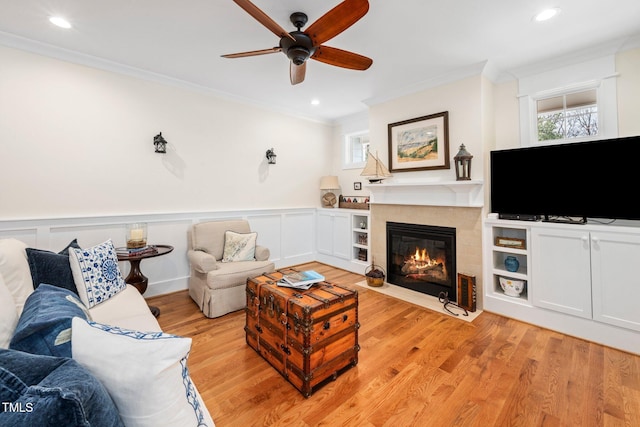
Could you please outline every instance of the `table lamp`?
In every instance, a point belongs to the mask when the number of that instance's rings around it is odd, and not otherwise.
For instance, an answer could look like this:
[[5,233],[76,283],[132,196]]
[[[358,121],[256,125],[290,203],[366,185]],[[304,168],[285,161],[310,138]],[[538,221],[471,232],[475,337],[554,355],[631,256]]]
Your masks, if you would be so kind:
[[337,199],[334,193],[329,190],[336,190],[340,188],[337,176],[322,176],[320,183],[320,189],[323,190],[328,190],[328,191],[324,193],[321,199],[322,206],[326,208],[333,208],[337,200]]

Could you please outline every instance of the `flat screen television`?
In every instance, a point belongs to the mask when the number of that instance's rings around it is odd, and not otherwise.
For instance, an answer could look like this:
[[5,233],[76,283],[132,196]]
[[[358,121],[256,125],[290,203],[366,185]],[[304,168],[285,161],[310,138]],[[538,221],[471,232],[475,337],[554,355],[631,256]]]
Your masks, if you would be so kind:
[[640,136],[586,142],[490,151],[491,212],[498,213],[500,218],[523,219],[534,219],[583,222],[591,218],[640,220],[640,209],[637,197],[640,180]]

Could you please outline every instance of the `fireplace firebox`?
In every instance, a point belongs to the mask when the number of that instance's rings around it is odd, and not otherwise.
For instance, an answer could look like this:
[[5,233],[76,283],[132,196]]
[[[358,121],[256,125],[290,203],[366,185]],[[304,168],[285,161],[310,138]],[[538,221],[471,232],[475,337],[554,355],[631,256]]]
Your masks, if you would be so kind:
[[386,222],[387,241],[387,282],[429,295],[438,296],[442,292],[446,292],[450,301],[457,301],[457,291],[455,282],[456,272],[456,228],[426,225]]

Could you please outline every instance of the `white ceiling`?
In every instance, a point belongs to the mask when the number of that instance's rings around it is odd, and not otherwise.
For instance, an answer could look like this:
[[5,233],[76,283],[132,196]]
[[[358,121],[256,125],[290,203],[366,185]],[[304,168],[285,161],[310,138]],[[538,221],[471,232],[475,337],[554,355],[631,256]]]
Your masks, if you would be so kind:
[[[373,58],[373,65],[366,71],[348,70],[309,60],[305,82],[295,86],[289,83],[289,60],[281,53],[234,59],[220,58],[224,54],[271,48],[278,45],[278,38],[231,0],[0,0],[0,43],[81,63],[201,88],[233,98],[324,121],[333,121],[365,110],[367,105],[426,87],[434,83],[478,73],[482,68],[498,81],[536,71],[546,64],[560,64],[640,46],[640,0],[618,0],[607,2],[599,0],[371,0],[369,12],[360,21],[325,44]],[[309,16],[309,25],[341,1],[337,0],[253,0],[254,4],[287,30],[295,30],[288,17],[292,12],[303,11]],[[533,23],[534,14],[549,6],[561,7],[562,11],[553,21]],[[49,15],[62,15],[72,23],[73,29],[63,30],[47,22]],[[321,105],[311,106],[311,98],[318,98]]]

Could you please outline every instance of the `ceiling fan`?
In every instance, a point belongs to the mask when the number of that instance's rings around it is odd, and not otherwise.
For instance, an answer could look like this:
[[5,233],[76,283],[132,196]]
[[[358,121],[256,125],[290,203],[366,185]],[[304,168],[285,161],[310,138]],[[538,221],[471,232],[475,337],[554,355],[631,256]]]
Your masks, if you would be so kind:
[[290,79],[292,85],[298,84],[304,81],[306,70],[306,63],[309,58],[331,65],[354,70],[367,70],[373,62],[370,58],[351,52],[323,45],[327,41],[336,36],[354,24],[368,12],[369,5],[367,0],[346,0],[339,4],[310,25],[304,32],[300,30],[308,21],[307,15],[301,12],[296,12],[290,15],[290,20],[297,29],[289,33],[252,3],[248,0],[232,0],[264,26],[280,38],[279,46],[267,49],[222,55],[226,58],[236,58],[261,55],[279,52],[283,52],[290,60]]

